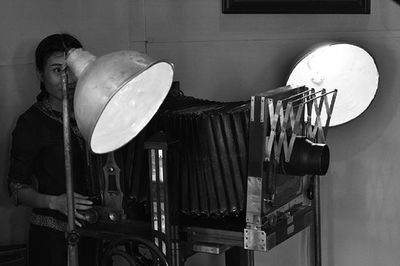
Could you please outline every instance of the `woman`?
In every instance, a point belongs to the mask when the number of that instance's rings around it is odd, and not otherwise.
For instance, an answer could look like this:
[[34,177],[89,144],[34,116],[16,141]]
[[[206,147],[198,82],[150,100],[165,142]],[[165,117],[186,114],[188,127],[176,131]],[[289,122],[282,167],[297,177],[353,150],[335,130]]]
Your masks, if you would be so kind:
[[[62,115],[62,88],[61,75],[65,61],[65,52],[72,48],[82,48],[81,43],[71,35],[65,34],[55,34],[47,37],[39,43],[35,55],[37,72],[40,80],[40,92],[35,103],[19,117],[16,127],[13,132],[9,177],[9,186],[16,203],[32,207],[31,223],[29,235],[29,261],[31,266],[37,265],[46,266],[67,265],[67,244],[65,239],[67,207],[66,195]],[[71,125],[71,143],[73,153],[72,157],[75,192],[75,210],[86,210],[91,208],[92,203],[86,195],[86,190],[85,144],[72,118]],[[80,250],[85,248],[85,239],[79,244],[81,265],[90,265],[88,261],[82,261],[82,259],[93,259],[94,255],[86,250]],[[76,80],[71,72],[68,76],[68,96],[72,99]],[[75,211],[78,227],[85,218],[79,212]]]

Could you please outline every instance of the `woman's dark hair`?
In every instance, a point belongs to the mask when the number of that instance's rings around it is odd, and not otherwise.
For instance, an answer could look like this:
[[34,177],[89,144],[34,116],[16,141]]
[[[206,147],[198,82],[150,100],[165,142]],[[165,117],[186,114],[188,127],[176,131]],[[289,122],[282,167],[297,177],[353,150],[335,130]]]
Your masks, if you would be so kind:
[[[63,53],[67,51],[72,48],[82,48],[82,44],[74,37],[68,34],[65,33],[61,34],[56,34],[50,35],[43,39],[39,44],[36,49],[35,54],[35,62],[37,70],[41,73],[43,73],[45,65],[47,61],[54,53],[61,52]],[[37,97],[38,100],[41,100],[48,95],[48,94],[42,81],[40,87],[41,92]]]

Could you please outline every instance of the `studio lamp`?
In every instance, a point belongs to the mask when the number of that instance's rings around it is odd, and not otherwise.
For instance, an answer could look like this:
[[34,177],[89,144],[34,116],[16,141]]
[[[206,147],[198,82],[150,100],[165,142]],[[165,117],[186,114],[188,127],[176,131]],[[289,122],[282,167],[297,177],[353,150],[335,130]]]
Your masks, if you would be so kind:
[[146,55],[133,51],[120,51],[108,54],[97,59],[88,52],[80,49],[71,50],[66,62],[78,79],[74,100],[74,110],[77,123],[82,135],[87,141],[92,151],[96,153],[106,153],[114,150],[124,145],[140,132],[143,127],[147,124],[158,109],[167,94],[172,82],[173,68],[171,64],[164,61],[156,61]]
[[[74,97],[74,113],[79,130],[86,141],[91,151],[95,153],[105,153],[113,151],[124,145],[137,135],[153,117],[167,95],[173,79],[173,67],[171,63],[161,60],[156,60],[144,54],[133,51],[120,51],[111,53],[98,58],[88,52],[81,49],[73,49],[67,52],[66,61],[67,65],[78,79]],[[67,95],[67,74],[64,70],[63,77],[63,114],[65,159],[68,214],[67,240],[68,244],[68,265],[78,265],[76,247],[79,236],[75,230],[75,221],[72,174],[70,137],[69,126],[69,112],[70,108]]]
[[[335,102],[335,109],[330,120],[329,126],[338,126],[348,122],[359,116],[369,107],[375,96],[378,87],[379,75],[377,67],[373,58],[367,51],[360,47],[353,44],[348,43],[331,42],[316,45],[307,51],[295,65],[291,71],[287,83],[289,85],[303,85],[316,91],[320,91],[324,89],[328,91],[337,90],[337,96]],[[319,176],[315,174],[312,182],[314,183],[312,192],[314,204],[314,247],[315,245],[314,257],[315,265],[321,265],[321,232],[320,197],[320,185]],[[314,108],[309,112],[305,112],[305,117],[311,113],[311,123],[315,122],[316,114]],[[325,112],[320,114],[323,126],[328,119]],[[301,156],[298,162],[301,162]]]

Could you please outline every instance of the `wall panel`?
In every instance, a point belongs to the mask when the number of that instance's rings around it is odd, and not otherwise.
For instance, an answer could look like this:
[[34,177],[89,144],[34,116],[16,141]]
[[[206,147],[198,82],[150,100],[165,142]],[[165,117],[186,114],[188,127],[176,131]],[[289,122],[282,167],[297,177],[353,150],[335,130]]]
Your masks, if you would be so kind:
[[[147,29],[148,51],[171,60],[176,65],[176,79],[181,81],[184,93],[198,97],[225,100],[245,99],[255,92],[276,87],[284,83],[289,68],[299,55],[312,45],[324,41],[344,41],[360,45],[373,55],[380,73],[379,90],[369,109],[352,122],[330,129],[328,140],[331,150],[331,166],[327,176],[322,178],[322,205],[323,265],[333,266],[350,265],[397,265],[399,261],[400,231],[398,224],[400,217],[398,168],[400,127],[399,123],[400,81],[399,69],[400,59],[400,6],[392,0],[371,1],[371,15],[286,15],[282,14],[232,15],[221,14],[221,2],[217,0],[156,1],[148,0],[145,6]],[[256,255],[257,265],[310,265],[307,261],[307,251],[310,245],[303,236],[291,240],[270,253]]]

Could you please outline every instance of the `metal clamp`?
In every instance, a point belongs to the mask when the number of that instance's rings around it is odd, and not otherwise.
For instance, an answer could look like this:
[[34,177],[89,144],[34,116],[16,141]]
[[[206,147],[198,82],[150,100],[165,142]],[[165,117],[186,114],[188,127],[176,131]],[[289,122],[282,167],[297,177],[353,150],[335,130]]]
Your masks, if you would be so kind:
[[66,240],[68,244],[68,245],[75,246],[77,245],[79,241],[80,235],[76,230],[74,230],[70,232],[66,232]]
[[260,251],[266,251],[267,249],[266,238],[266,234],[264,231],[257,229],[244,229],[244,249]]

